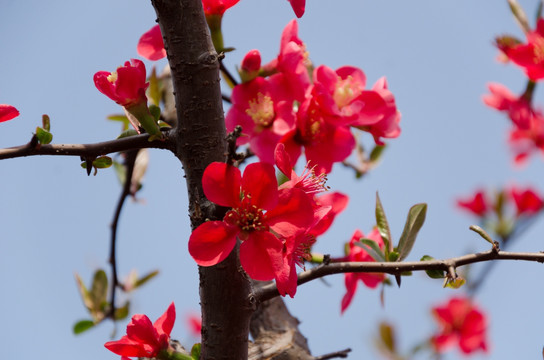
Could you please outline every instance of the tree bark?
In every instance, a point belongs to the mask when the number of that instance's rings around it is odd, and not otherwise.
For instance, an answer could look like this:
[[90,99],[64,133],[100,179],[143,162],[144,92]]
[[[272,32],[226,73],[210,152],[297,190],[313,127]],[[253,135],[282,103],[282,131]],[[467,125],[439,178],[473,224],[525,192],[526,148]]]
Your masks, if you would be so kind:
[[[181,160],[186,178],[189,200],[189,214],[193,230],[207,219],[222,219],[225,209],[217,207],[205,198],[201,181],[204,170],[212,161],[225,161],[226,137],[220,85],[219,59],[212,43],[200,0],[152,0],[162,32],[169,63],[171,69],[177,114],[177,125],[173,134],[176,146],[175,155]],[[238,246],[224,262],[212,267],[199,267],[202,320],[202,342],[201,359],[248,359],[248,344],[249,322],[255,306],[251,301],[251,284],[239,264],[237,253]]]

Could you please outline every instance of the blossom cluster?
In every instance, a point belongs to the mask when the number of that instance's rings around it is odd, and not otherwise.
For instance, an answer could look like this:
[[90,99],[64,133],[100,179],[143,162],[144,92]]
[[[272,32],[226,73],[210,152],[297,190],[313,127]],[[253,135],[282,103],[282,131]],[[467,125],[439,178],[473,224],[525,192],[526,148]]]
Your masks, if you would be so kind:
[[521,95],[515,95],[506,86],[496,83],[492,83],[488,85],[490,93],[483,97],[484,103],[489,106],[506,114],[512,122],[513,127],[510,132],[508,141],[514,153],[514,160],[516,164],[523,164],[533,152],[544,152],[544,111],[532,104],[533,92],[536,83],[544,79],[544,59],[542,55],[544,40],[544,19],[539,17],[535,30],[526,32],[527,42],[523,42],[511,36],[501,36],[496,39],[496,45],[501,52],[502,58],[505,62],[509,61],[522,68],[528,79],[527,87]]
[[363,71],[349,65],[334,70],[324,65],[313,68],[305,45],[298,35],[298,23],[293,19],[282,32],[279,55],[267,64],[261,65],[260,53],[256,50],[250,51],[241,62],[240,73],[243,83],[234,87],[231,98],[232,105],[226,116],[227,131],[231,131],[240,124],[244,135],[238,139],[238,145],[248,144],[250,149],[262,162],[273,163],[275,146],[279,143],[283,144],[295,164],[304,150],[307,161],[314,165],[316,173],[329,173],[334,163],[343,161],[350,155],[356,144],[351,128],[355,128],[371,133],[377,145],[383,145],[383,138],[394,138],[400,135],[400,117],[393,94],[389,91],[386,79],[381,77],[370,89],[366,89],[366,77]]
[[188,246],[190,254],[200,266],[213,266],[225,260],[235,247],[238,240],[242,241],[239,252],[240,263],[248,275],[255,280],[266,281],[275,279],[279,294],[295,296],[297,285],[296,265],[302,266],[304,259],[309,257],[309,250],[317,237],[327,230],[336,214],[344,208],[347,202],[347,197],[339,193],[321,194],[325,189],[323,175],[317,175],[310,169],[306,168],[300,176],[292,170],[293,164],[283,145],[279,144],[275,152],[276,166],[289,180],[278,186],[273,165],[262,162],[249,164],[242,174],[239,169],[229,164],[213,162],[205,170],[202,181],[204,193],[208,199],[219,205],[231,208],[221,221],[209,221],[202,224],[191,233]]

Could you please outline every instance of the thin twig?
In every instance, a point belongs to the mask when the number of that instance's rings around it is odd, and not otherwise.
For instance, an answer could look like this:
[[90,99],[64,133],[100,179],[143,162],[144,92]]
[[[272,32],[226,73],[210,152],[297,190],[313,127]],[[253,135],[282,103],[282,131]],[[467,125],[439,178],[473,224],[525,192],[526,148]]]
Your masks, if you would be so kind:
[[108,315],[111,319],[115,320],[114,316],[115,314],[115,298],[116,290],[119,284],[117,272],[116,251],[117,229],[121,212],[126,199],[130,194],[133,173],[135,161],[139,150],[130,150],[125,153],[125,167],[126,169],[125,180],[122,191],[119,198],[111,226],[110,256],[109,260],[112,270],[112,283],[110,297],[110,312]]
[[[441,270],[447,272],[449,268],[453,266],[455,268],[469,264],[495,260],[515,260],[530,261],[544,263],[544,253],[523,253],[488,250],[490,251],[479,253],[466,255],[459,257],[443,260],[438,260],[407,262],[350,262],[332,263],[328,265],[319,266],[303,272],[298,275],[298,285],[326,276],[335,274],[360,272],[367,273],[386,273],[394,275],[409,271]],[[277,288],[275,284],[267,284],[255,291],[255,298],[260,302],[265,301],[279,295]]]
[[336,358],[346,358],[348,357],[348,353],[352,351],[351,350],[349,347],[348,349],[346,349],[334,352],[316,357],[314,357],[314,360],[326,360]]
[[233,85],[234,86],[238,85],[238,82],[232,75],[229,71],[224,65],[222,61],[220,61],[220,69],[224,76],[228,78],[228,82],[229,80]]
[[26,145],[0,149],[0,160],[5,159],[42,155],[80,156],[85,157],[90,157],[104,155],[111,153],[136,149],[149,148],[172,149],[173,145],[169,138],[169,129],[165,134],[165,140],[148,142],[149,134],[143,134],[91,144],[56,144],[38,145],[32,140]]

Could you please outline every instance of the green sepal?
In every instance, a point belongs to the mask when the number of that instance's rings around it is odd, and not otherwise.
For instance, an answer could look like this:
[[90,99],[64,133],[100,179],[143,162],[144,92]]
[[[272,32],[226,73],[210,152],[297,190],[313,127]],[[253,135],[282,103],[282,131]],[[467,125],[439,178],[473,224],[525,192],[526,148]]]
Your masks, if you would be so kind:
[[[443,279],[445,276],[445,272],[442,270],[425,270],[426,273],[430,278],[435,279]],[[421,261],[430,261],[435,260],[434,258],[428,255],[424,255],[420,260]]]
[[365,250],[375,261],[380,262],[385,262],[385,257],[380,248],[378,244],[374,241],[370,239],[362,238],[359,242],[355,242],[354,245],[358,246]]
[[375,215],[376,219],[377,227],[384,243],[384,250],[385,256],[387,259],[390,249],[391,245],[391,234],[387,219],[382,205],[377,191],[376,193],[376,204]]
[[150,105],[149,106],[149,110],[154,119],[158,122],[161,114],[161,110],[160,107],[153,104],[152,104]]
[[78,334],[80,334],[90,329],[95,326],[95,322],[91,320],[81,320],[74,324],[73,329],[73,333],[77,335]]
[[427,204],[421,203],[422,204],[417,204],[411,207],[408,214],[404,229],[401,236],[398,244],[397,249],[400,255],[398,261],[404,260],[409,254],[415,242],[418,233],[424,223],[426,215],[427,208]]

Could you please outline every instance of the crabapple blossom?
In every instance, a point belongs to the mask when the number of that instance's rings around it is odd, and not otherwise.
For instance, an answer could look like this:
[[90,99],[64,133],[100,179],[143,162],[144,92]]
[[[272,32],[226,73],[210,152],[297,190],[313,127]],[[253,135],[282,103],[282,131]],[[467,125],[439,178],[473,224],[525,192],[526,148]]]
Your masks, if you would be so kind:
[[516,211],[518,216],[523,215],[533,215],[537,213],[541,210],[544,205],[544,202],[541,196],[534,190],[530,188],[521,189],[513,185],[510,190],[510,194],[515,203]]
[[137,51],[139,55],[149,60],[155,61],[164,58],[166,55],[166,51],[164,47],[164,44],[161,31],[159,25],[155,25],[149,30],[140,37],[137,47]]
[[470,212],[479,217],[484,217],[491,208],[492,206],[487,203],[484,192],[481,190],[479,190],[471,197],[463,199],[457,199],[457,206],[461,208]]

